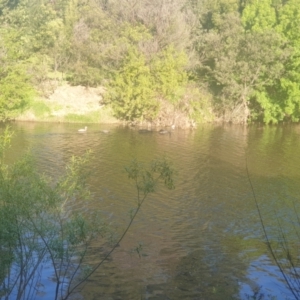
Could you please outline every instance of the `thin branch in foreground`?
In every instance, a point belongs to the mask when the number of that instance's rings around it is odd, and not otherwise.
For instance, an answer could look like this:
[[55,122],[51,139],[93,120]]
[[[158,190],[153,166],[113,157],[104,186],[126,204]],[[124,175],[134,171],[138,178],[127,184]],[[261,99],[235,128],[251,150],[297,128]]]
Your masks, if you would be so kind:
[[258,203],[256,195],[254,189],[249,172],[247,160],[247,155],[246,158],[246,168],[247,176],[252,192],[258,214],[263,231],[266,243],[271,255],[280,271],[289,289],[297,300],[300,299],[297,294],[286,274],[278,259],[277,258],[272,246],[270,240],[266,231],[266,229],[261,212]]
[[[142,205],[149,194],[155,192],[155,187],[161,180],[168,189],[174,189],[174,185],[173,178],[175,171],[171,168],[169,164],[165,158],[160,160],[156,160],[151,163],[150,171],[144,170],[140,164],[135,160],[132,161],[131,165],[125,168],[125,169],[128,174],[129,179],[131,179],[135,182],[135,186],[137,190],[137,207],[122,235],[117,241],[112,248],[96,266],[89,273],[70,289],[69,288],[67,293],[63,299],[65,300],[80,286],[86,283],[87,279],[102,265],[115,250],[120,244],[126,235],[138,213]],[[157,177],[153,176],[158,173]]]

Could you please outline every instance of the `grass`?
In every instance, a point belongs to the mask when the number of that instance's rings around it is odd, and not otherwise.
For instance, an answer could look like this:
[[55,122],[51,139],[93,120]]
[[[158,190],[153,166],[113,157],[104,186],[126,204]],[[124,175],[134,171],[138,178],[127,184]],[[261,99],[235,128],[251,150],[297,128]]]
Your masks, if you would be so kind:
[[113,117],[111,108],[102,108],[95,111],[93,111],[89,113],[84,115],[82,114],[73,114],[75,113],[68,114],[64,117],[64,121],[66,122],[77,123],[116,123],[117,119]]
[[51,114],[51,110],[49,106],[47,106],[44,102],[40,101],[35,101],[31,103],[31,109],[34,114],[37,118],[41,118],[50,114]]
[[46,103],[43,101],[38,99],[32,101],[29,108],[18,116],[15,120],[28,121],[51,122],[81,123],[115,123],[119,121],[113,117],[113,113],[111,108],[106,106],[89,112],[84,114],[80,113],[67,113],[68,109],[66,109],[66,114],[56,115],[55,111],[63,110],[64,107],[58,103]]
[[99,121],[99,113],[98,111],[94,111],[84,115],[82,114],[77,114],[71,113],[66,115],[64,118],[66,122],[77,123],[98,123]]

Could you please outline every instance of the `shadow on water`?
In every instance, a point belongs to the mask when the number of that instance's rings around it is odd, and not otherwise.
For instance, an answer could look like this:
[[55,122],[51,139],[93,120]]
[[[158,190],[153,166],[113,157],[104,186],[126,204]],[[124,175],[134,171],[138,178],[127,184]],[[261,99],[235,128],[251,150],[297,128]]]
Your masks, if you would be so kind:
[[233,255],[239,253],[224,253],[223,249],[218,249],[221,245],[206,245],[205,247],[194,251],[182,258],[174,269],[174,272],[170,279],[165,283],[160,285],[148,285],[145,290],[146,299],[233,299],[234,295],[236,295],[239,289],[239,280],[241,280],[241,271],[246,267],[241,263],[237,263]]

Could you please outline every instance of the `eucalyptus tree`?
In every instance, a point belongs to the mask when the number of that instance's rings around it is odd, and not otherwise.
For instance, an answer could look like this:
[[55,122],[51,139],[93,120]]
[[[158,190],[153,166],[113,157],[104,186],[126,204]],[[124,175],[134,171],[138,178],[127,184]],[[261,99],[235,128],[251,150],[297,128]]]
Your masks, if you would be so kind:
[[187,5],[185,0],[143,0],[139,1],[131,0],[112,0],[108,1],[101,1],[101,7],[110,13],[111,18],[117,20],[121,23],[127,23],[133,26],[140,24],[142,24],[148,29],[151,34],[151,38],[139,45],[144,54],[147,56],[151,56],[151,55],[161,51],[172,44],[177,50],[187,50],[191,45],[191,31],[195,20],[194,15]]
[[[82,84],[86,86],[93,86],[101,84],[106,80],[112,77],[115,71],[119,69],[130,48],[136,46],[150,36],[147,32],[147,28],[141,23],[131,23],[126,21],[119,17],[111,8],[104,9],[101,4],[96,1],[91,0],[89,1],[78,1],[78,5],[74,8],[68,8],[65,20],[70,23],[68,20],[73,19],[72,23],[69,41],[70,43],[68,68],[70,75],[68,79],[74,84]],[[74,9],[74,16],[77,11],[78,17],[67,17]]]

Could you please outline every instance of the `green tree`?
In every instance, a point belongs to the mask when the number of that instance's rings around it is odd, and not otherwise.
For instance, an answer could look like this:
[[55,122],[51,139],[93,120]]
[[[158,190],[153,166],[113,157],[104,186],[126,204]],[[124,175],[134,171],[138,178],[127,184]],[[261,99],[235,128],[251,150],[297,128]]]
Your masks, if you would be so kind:
[[20,0],[17,7],[1,18],[1,22],[11,30],[14,29],[19,33],[19,38],[23,43],[23,47],[27,51],[27,55],[29,56],[37,52],[46,52],[48,48],[52,47],[58,35],[62,28],[62,20],[58,17],[56,12],[50,2],[45,4],[43,1],[37,1],[31,2],[27,0]]
[[32,80],[33,85],[44,94],[43,87],[49,80],[50,73],[53,69],[57,69],[58,59],[61,55],[61,47],[57,47],[61,40],[61,32],[63,28],[63,23],[61,18],[57,13],[51,3],[43,3],[43,1],[36,1],[32,2],[24,0],[21,0],[16,8],[11,10],[0,18],[2,25],[2,35],[8,50],[7,56],[14,65],[17,62],[23,65]]
[[299,18],[300,12],[299,8],[300,2],[296,0],[286,1],[276,1],[265,0],[263,1],[252,1],[245,6],[242,17],[243,24],[247,31],[252,32],[260,32],[267,37],[271,28],[281,35],[282,45],[286,48],[285,55],[281,60],[284,65],[284,71],[273,83],[255,92],[255,97],[263,111],[263,118],[266,123],[271,122],[276,123],[281,120],[286,119],[294,121],[298,121],[300,117],[300,90],[299,81],[300,77],[299,60]]
[[[34,90],[29,77],[26,69],[26,65],[19,60],[17,51],[15,46],[10,49],[8,46],[11,44],[6,42],[9,38],[9,34],[0,30],[0,100],[0,120],[4,120],[14,118],[21,110],[25,108],[34,95]],[[20,55],[22,56],[22,50]]]
[[279,21],[276,29],[285,39],[290,48],[290,54],[287,62],[285,66],[285,73],[280,80],[280,88],[278,88],[278,92],[281,96],[284,102],[284,109],[285,117],[290,119],[293,121],[300,121],[300,49],[300,34],[299,30],[300,22],[299,20],[300,16],[300,0],[288,0],[278,11],[278,19]]
[[108,90],[105,98],[107,102],[111,103],[116,116],[121,119],[129,121],[142,120],[150,120],[154,118],[158,111],[158,103],[155,97],[155,87],[153,78],[149,66],[146,64],[144,56],[134,48],[130,49],[126,58],[125,59],[121,68],[116,74],[114,79],[112,80],[107,88]]
[[165,99],[171,103],[175,106],[183,96],[185,92],[186,86],[188,82],[188,77],[187,73],[185,69],[187,64],[187,58],[184,52],[180,52],[176,51],[172,45],[171,45],[164,50],[156,55],[151,64],[152,72],[155,79],[156,92],[157,92],[159,98]]
[[220,22],[222,22],[223,15],[231,13],[237,13],[239,10],[240,0],[187,0],[187,6],[191,8],[193,12],[196,16],[198,25],[197,30],[192,33],[199,37],[202,33],[202,29],[206,30],[210,30],[218,26]]
[[[285,54],[281,37],[274,30],[262,32],[251,32],[245,33],[238,15],[230,14],[223,16],[223,21],[215,30],[211,30],[199,44],[199,51],[203,61],[200,71],[201,76],[206,76],[210,84],[211,89],[216,97],[216,107],[224,120],[239,123],[246,123],[250,115],[250,108],[254,102],[262,105],[257,110],[263,114],[268,111],[269,106],[263,106],[262,102],[268,98],[259,97],[265,92],[268,87],[273,86],[283,73],[284,69]],[[266,123],[281,118],[282,114],[276,110],[276,114],[273,119],[265,118]]]
[[14,65],[16,66],[11,66],[0,69],[0,119],[3,120],[12,119],[19,113],[28,105],[34,94],[34,90],[26,73],[26,71],[22,65]]
[[242,15],[242,20],[244,28],[247,30],[258,32],[262,32],[267,31],[275,27],[277,23],[276,9],[273,5],[273,0],[261,0],[259,1],[253,1],[248,4],[244,9]]
[[69,52],[70,54],[69,69],[70,73],[69,80],[74,84],[82,84],[86,86],[95,86],[101,84],[106,80],[111,78],[112,74],[119,69],[129,49],[132,47],[140,48],[139,45],[151,36],[146,27],[142,24],[131,24],[128,22],[120,22],[115,19],[106,11],[102,9],[97,1],[90,1],[81,7],[81,12],[80,19],[74,23],[70,40],[71,44]]

